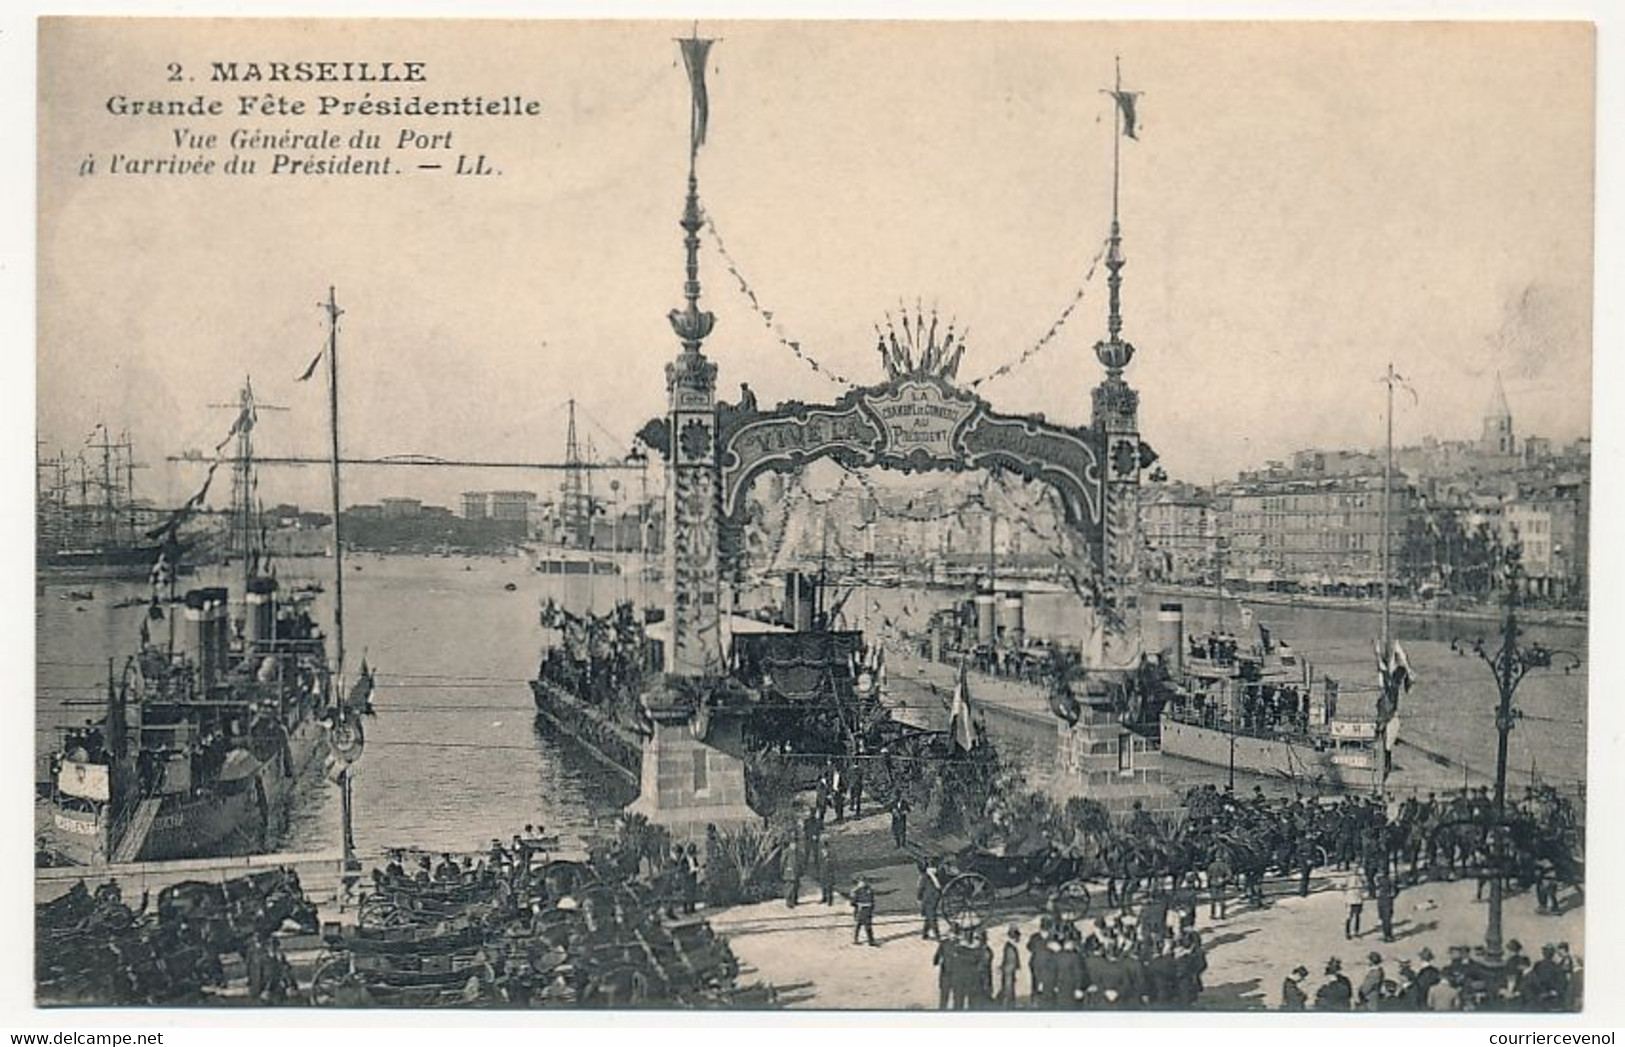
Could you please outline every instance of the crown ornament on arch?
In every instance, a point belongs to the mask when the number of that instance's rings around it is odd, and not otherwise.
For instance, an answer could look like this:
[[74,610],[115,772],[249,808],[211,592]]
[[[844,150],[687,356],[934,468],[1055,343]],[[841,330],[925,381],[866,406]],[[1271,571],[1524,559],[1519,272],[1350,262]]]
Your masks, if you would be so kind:
[[876,324],[877,342],[876,351],[881,355],[888,382],[893,382],[908,378],[936,378],[951,382],[955,379],[966,345],[966,334],[956,331],[956,320],[950,318],[939,336],[940,319],[935,307],[927,314],[917,302],[912,318],[906,306],[900,309],[900,318],[895,320],[889,312],[885,315],[885,330]]

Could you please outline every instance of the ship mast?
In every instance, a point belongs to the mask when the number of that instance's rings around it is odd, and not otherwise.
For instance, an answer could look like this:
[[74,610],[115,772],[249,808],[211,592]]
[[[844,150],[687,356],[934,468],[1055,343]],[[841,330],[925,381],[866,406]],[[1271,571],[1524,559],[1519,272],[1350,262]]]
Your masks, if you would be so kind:
[[345,661],[343,544],[342,539],[341,508],[337,324],[343,312],[336,304],[336,291],[330,286],[329,298],[322,306],[329,317],[329,336],[327,350],[330,422],[330,481],[334,547],[334,590],[335,683],[334,704],[342,703]]
[[1394,714],[1393,651],[1390,620],[1391,529],[1390,522],[1392,490],[1394,386],[1399,379],[1390,361],[1382,380],[1386,386],[1386,433],[1381,512],[1380,564],[1381,584],[1380,650],[1383,667],[1382,676],[1383,692],[1379,699],[1381,711],[1377,726],[1376,747],[1378,796],[1386,800],[1391,758],[1387,740],[1389,721]]
[[[330,480],[333,535],[335,668],[333,673],[331,701],[335,708],[342,708],[344,697],[345,667],[345,646],[343,590],[343,551],[341,511],[340,458],[337,340],[338,320],[343,311],[336,305],[336,291],[330,285],[329,298],[322,305],[329,318],[328,362],[330,425]],[[353,794],[351,769],[347,763],[340,772],[342,843],[344,872],[347,877],[356,865],[353,825]]]

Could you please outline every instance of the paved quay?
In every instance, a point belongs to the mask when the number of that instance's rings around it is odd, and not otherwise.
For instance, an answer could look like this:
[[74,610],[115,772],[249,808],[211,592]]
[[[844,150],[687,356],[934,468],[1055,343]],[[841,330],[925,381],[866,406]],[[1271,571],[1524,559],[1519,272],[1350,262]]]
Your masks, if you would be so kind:
[[[843,892],[830,907],[819,903],[819,887],[811,876],[803,881],[802,902],[793,909],[776,900],[706,913],[714,928],[726,936],[747,972],[743,978],[773,984],[786,1007],[820,1009],[848,1008],[936,1009],[938,1000],[933,942],[920,939],[914,856],[925,851],[898,852],[892,846],[884,814],[826,828],[844,893],[857,870],[868,876],[877,896],[875,927],[879,948],[852,944],[852,914]],[[1387,974],[1393,977],[1402,958],[1414,961],[1423,946],[1431,949],[1442,966],[1451,945],[1483,943],[1488,906],[1475,900],[1472,880],[1421,885],[1403,890],[1396,903],[1395,942],[1384,943],[1375,921],[1375,902],[1367,902],[1363,934],[1352,940],[1344,939],[1340,873],[1315,877],[1308,897],[1296,896],[1296,881],[1269,881],[1265,907],[1253,910],[1232,899],[1226,919],[1209,919],[1205,899],[1197,915],[1209,961],[1198,1010],[1256,1010],[1277,1008],[1281,981],[1300,963],[1312,972],[1306,984],[1312,997],[1328,958],[1339,957],[1345,973],[1357,986],[1372,951],[1381,952]],[[1584,959],[1583,904],[1571,896],[1561,917],[1538,915],[1531,894],[1508,897],[1504,915],[1504,938],[1519,940],[1533,960],[1543,943],[1565,941]],[[1008,924],[1020,926],[1024,941],[1035,931],[1041,899],[1016,898],[987,927],[996,951]],[[1104,886],[1095,889],[1092,916],[1104,914]],[[1024,997],[1029,985],[1025,967],[1019,981]]]

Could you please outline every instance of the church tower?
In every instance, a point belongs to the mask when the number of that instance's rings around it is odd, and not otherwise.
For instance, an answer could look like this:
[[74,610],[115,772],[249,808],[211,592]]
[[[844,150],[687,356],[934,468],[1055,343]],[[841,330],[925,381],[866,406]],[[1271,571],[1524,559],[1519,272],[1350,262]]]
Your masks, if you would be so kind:
[[1507,403],[1500,375],[1497,371],[1492,397],[1483,419],[1483,427],[1480,442],[1480,453],[1486,456],[1511,457],[1516,454],[1516,444],[1511,413]]

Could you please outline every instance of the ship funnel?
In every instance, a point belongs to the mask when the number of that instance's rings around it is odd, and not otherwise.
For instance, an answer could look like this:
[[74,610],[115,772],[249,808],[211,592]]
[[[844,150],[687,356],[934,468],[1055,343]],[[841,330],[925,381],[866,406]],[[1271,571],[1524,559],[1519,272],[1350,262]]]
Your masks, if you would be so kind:
[[273,578],[258,577],[249,581],[247,588],[245,622],[245,639],[249,646],[265,651],[275,642],[276,600],[277,581]]
[[974,598],[977,635],[977,643],[992,646],[996,640],[996,624],[995,617],[997,596],[992,593],[977,593]]
[[1024,596],[1020,593],[1012,593],[1004,596],[999,608],[999,626],[1003,634],[1003,641],[1006,646],[1012,648],[1021,648],[1024,643]]
[[783,617],[793,630],[800,631],[811,631],[814,627],[816,610],[817,588],[813,580],[798,571],[792,571],[786,576]]
[[1183,608],[1181,603],[1162,603],[1159,607],[1157,618],[1158,649],[1167,672],[1176,678],[1182,675],[1184,651]]
[[218,679],[225,669],[229,634],[227,603],[229,593],[225,588],[211,588],[189,590],[185,596],[186,644],[187,652],[198,669],[201,688],[206,692]]

